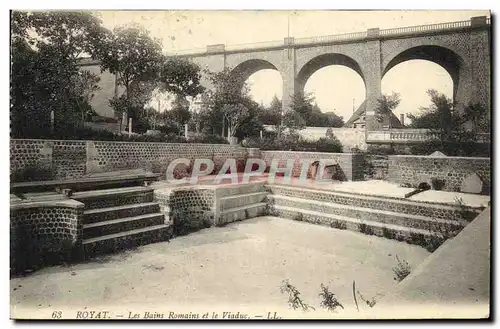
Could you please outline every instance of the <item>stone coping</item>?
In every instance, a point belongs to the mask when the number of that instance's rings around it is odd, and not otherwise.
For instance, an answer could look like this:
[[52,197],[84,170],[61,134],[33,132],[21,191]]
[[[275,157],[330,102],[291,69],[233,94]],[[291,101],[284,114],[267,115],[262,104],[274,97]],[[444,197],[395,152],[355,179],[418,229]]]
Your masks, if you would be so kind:
[[393,157],[404,158],[416,158],[435,159],[462,159],[481,160],[490,159],[490,157],[470,157],[450,156],[441,156],[421,155],[388,155],[389,158]]
[[350,152],[342,153],[324,152],[305,151],[295,151],[289,150],[291,151],[277,150],[259,150],[262,152],[284,153],[301,153],[316,154],[320,154],[339,155],[337,156],[346,155],[350,155],[363,154],[361,153],[354,153]]
[[20,201],[15,203],[11,203],[10,210],[17,210],[35,208],[58,207],[65,208],[80,209],[84,209],[84,204],[78,201],[70,199],[65,200],[58,200],[36,201]]
[[[453,204],[447,203],[443,203],[419,200],[418,201],[414,200],[389,196],[366,194],[348,191],[343,191],[327,190],[313,187],[295,186],[288,185],[284,184],[266,184],[265,187],[277,187],[282,188],[297,189],[303,191],[321,193],[351,197],[362,197],[368,200],[383,200],[392,201],[398,203],[410,205],[419,205],[429,207],[438,208],[442,208],[444,207],[448,209],[456,210],[458,206]],[[477,211],[478,213],[485,207],[478,207],[466,206],[469,210],[471,209]]]
[[110,140],[112,141],[100,140],[75,140],[67,139],[69,140],[55,139],[11,139],[11,141],[33,141],[56,142],[89,142],[100,143],[98,142],[107,143],[123,143],[146,144],[158,144],[181,145],[212,145],[223,146],[238,147],[245,148],[237,144],[236,146],[227,144],[223,144],[201,143],[180,143],[158,142],[154,142],[122,141],[118,141]]

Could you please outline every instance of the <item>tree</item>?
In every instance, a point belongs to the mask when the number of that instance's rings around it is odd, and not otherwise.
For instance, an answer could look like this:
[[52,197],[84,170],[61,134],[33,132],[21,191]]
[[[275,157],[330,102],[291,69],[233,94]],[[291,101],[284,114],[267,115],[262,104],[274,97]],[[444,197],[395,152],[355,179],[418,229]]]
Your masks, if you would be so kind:
[[182,131],[184,126],[191,118],[191,113],[189,110],[189,102],[182,96],[176,95],[172,103],[172,109],[167,112],[167,116],[173,120],[177,124],[179,131]]
[[32,39],[37,44],[43,43],[52,45],[71,59],[75,60],[85,53],[93,58],[99,58],[103,53],[106,44],[111,36],[111,32],[103,26],[100,18],[90,12],[76,11],[47,11],[29,13],[28,18],[37,37]]
[[102,69],[106,69],[117,76],[118,84],[125,88],[125,98],[129,99],[131,95],[131,87],[134,82],[137,86],[141,82],[148,82],[157,80],[159,71],[164,59],[162,51],[161,43],[157,40],[151,38],[148,31],[142,27],[137,25],[121,26],[115,28],[113,36],[110,38],[107,53],[102,56],[102,61],[101,65]]
[[259,121],[263,124],[268,125],[272,125],[278,127],[281,122],[282,102],[278,99],[276,95],[273,98],[269,107],[259,106]]
[[214,87],[209,96],[209,110],[201,114],[206,117],[208,121],[219,127],[222,121],[222,135],[224,135],[225,127],[226,122],[228,131],[232,137],[240,136],[243,137],[247,135],[247,132],[241,131],[242,127],[245,127],[244,123],[249,121],[254,116],[258,115],[257,111],[252,110],[257,105],[251,99],[249,95],[249,90],[242,75],[235,73],[231,68],[226,68],[222,71],[218,72],[207,72],[210,80]]
[[184,59],[176,58],[169,58],[164,61],[160,68],[159,84],[160,83],[161,90],[186,97],[188,96],[195,97],[203,92],[205,88],[200,85],[201,74],[199,66],[194,63]]
[[78,70],[77,60],[79,55],[83,53],[96,55],[95,50],[99,48],[107,30],[100,25],[100,20],[91,14],[84,12],[12,12],[11,29],[11,98],[12,132],[14,136],[37,137],[47,135],[50,131],[50,115],[54,111],[55,121],[58,131],[67,126],[73,126],[81,122],[81,109],[82,90],[77,78]]
[[488,148],[487,145],[477,143],[479,135],[478,134],[489,130],[487,110],[483,106],[475,104],[469,105],[462,111],[455,109],[453,102],[443,94],[440,93],[435,90],[430,90],[427,92],[431,99],[431,104],[427,107],[421,108],[419,114],[415,115],[407,114],[411,122],[411,127],[418,128],[429,129],[429,136],[432,140],[427,144],[423,145],[424,149],[429,148],[439,149],[449,155],[471,155],[488,151],[483,148]]
[[375,110],[375,114],[376,120],[380,123],[384,122],[387,118],[389,125],[389,129],[393,128],[392,127],[392,121],[391,119],[393,110],[399,105],[400,101],[400,95],[394,92],[390,95],[382,95],[377,101],[377,106]]
[[339,128],[344,126],[344,121],[342,116],[338,116],[336,113],[332,112],[327,112],[323,114],[326,118],[327,123],[328,121],[328,127],[334,127]]
[[93,73],[85,70],[83,71],[79,71],[78,74],[73,76],[73,83],[75,90],[75,95],[77,96],[75,100],[77,109],[81,115],[82,124],[84,123],[86,118],[86,114],[92,110],[90,103],[93,97],[95,92],[99,90],[98,82],[100,81],[100,77]]

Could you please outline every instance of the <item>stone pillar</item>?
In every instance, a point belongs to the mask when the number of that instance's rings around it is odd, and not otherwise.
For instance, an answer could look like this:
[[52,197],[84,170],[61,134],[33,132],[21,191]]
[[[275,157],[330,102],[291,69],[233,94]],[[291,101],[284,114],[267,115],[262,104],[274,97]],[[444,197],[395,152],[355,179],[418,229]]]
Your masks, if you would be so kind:
[[292,101],[292,95],[295,95],[296,89],[296,83],[295,76],[296,78],[295,65],[295,57],[294,38],[290,37],[284,39],[285,48],[283,51],[282,61],[283,65],[283,72],[280,72],[282,76],[283,80],[283,93],[282,108],[284,113],[288,110],[291,105]]
[[375,110],[377,105],[377,101],[381,95],[381,81],[382,77],[380,44],[379,35],[379,28],[367,30],[367,40],[365,50],[365,58],[366,60],[364,73],[365,77],[366,91],[366,124],[365,132],[381,129],[381,124],[376,121],[375,114]]
[[471,27],[472,27],[470,40],[471,44],[470,46],[471,54],[470,52],[471,79],[471,103],[479,103],[491,109],[491,101],[490,97],[491,93],[491,55],[490,32],[490,25],[488,25],[486,16],[485,16],[471,18]]

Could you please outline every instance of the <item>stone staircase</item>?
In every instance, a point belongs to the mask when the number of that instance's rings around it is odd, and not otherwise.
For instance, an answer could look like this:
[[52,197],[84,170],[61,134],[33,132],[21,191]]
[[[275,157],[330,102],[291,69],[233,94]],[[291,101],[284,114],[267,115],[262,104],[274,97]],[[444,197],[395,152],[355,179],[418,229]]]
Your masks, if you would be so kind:
[[264,184],[247,184],[216,189],[219,214],[216,225],[220,226],[232,222],[246,219],[265,215],[267,212],[267,197],[268,193],[264,189]]
[[371,235],[375,235],[421,245],[431,242],[440,243],[448,237],[456,235],[478,212],[472,211],[466,216],[469,218],[462,218],[458,208],[454,206],[419,202],[400,199],[360,195],[352,193],[325,191],[292,187],[274,186],[268,186],[270,193],[268,197],[270,215],[326,225],[339,229],[346,229],[360,232]]
[[85,204],[83,227],[83,250],[86,259],[95,255],[109,253],[151,243],[168,240],[170,233],[170,227],[165,222],[164,216],[160,211],[160,205],[153,201],[153,189],[149,187],[127,187],[110,189],[79,192],[73,194],[72,198]]

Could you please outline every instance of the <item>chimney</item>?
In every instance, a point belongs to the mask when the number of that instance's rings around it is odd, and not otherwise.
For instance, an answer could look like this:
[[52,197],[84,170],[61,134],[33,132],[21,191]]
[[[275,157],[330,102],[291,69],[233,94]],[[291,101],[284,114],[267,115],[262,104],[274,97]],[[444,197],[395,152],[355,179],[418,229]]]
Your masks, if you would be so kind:
[[404,114],[400,114],[400,122],[403,127],[404,127]]

